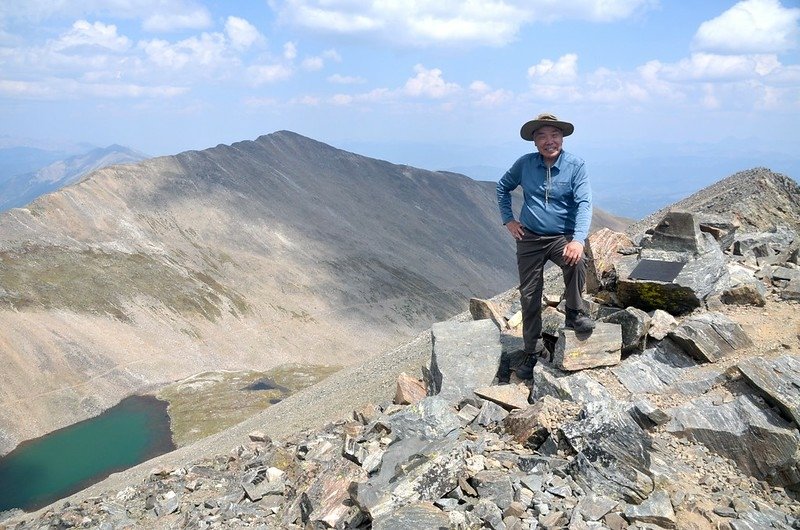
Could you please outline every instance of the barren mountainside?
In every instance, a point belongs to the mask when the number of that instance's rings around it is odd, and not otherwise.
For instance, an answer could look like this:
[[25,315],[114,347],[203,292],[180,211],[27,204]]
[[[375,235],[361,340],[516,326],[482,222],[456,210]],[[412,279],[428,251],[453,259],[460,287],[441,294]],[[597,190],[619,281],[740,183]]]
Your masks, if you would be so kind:
[[432,172],[362,157],[286,131],[249,141],[98,170],[79,183],[0,215],[0,398],[0,452],[7,452],[19,442],[96,414],[128,395],[206,370],[267,369],[288,362],[346,365],[394,346],[440,319],[462,310],[469,296],[487,296],[514,286],[513,243],[498,220],[493,188],[459,175]]
[[704,214],[727,216],[733,213],[735,218],[741,225],[741,229],[749,231],[768,230],[778,224],[784,224],[795,230],[800,230],[797,213],[800,209],[800,187],[797,182],[787,176],[773,172],[766,168],[755,168],[738,172],[646,217],[637,223],[631,224],[628,228],[629,234],[636,234],[655,224],[669,210],[681,210]]

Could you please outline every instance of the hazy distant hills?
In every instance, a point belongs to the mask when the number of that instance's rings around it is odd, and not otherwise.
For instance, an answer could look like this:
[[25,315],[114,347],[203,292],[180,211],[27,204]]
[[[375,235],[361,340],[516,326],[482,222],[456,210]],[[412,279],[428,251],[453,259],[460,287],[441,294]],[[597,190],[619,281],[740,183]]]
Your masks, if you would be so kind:
[[[134,163],[149,158],[143,154],[119,145],[112,145],[105,148],[97,148],[81,154],[58,159],[52,159],[61,153],[26,147],[3,149],[0,158],[4,172],[0,173],[0,211],[25,205],[37,197],[78,181],[84,175],[100,168],[116,164]],[[40,164],[46,160],[47,166],[33,165]],[[36,167],[35,171],[26,170],[32,166]]]

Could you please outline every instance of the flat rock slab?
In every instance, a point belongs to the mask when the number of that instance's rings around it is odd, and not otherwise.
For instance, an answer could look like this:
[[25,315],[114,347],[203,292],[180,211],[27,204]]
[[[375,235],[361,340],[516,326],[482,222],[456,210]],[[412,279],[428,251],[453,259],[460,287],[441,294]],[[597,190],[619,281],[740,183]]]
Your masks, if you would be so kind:
[[527,400],[530,390],[523,382],[515,385],[499,385],[484,387],[475,390],[475,394],[483,398],[491,401],[509,410],[525,408],[529,405]]
[[784,412],[788,419],[792,419],[796,424],[800,426],[800,359],[792,355],[785,355],[774,359],[767,359],[760,357],[745,360],[739,363],[737,367],[751,384],[759,389],[770,401],[774,403]]
[[429,502],[418,502],[402,506],[373,520],[372,525],[372,530],[417,530],[425,528],[450,528],[450,523],[449,516],[444,512]]
[[753,396],[743,395],[730,402],[717,405],[709,398],[700,398],[671,410],[672,419],[666,426],[667,431],[677,435],[685,436],[708,447],[712,451],[736,462],[745,472],[776,485],[792,487],[800,483],[800,454],[797,450],[800,445],[800,436],[795,425],[786,421],[773,408],[762,408]]
[[576,333],[571,329],[561,329],[554,353],[553,363],[559,368],[566,371],[574,371],[603,366],[610,366],[618,364],[621,360],[622,334],[621,326],[617,324],[601,323],[596,323],[596,327],[590,334]]
[[586,372],[567,373],[543,363],[539,363],[534,368],[534,397],[537,401],[545,396],[551,396],[561,400],[565,400],[580,403],[589,403],[597,401],[613,401],[613,397],[609,391]]
[[614,367],[611,370],[623,386],[634,395],[647,394],[660,394],[676,392],[686,395],[700,395],[725,381],[724,370],[713,365],[700,365],[671,340],[660,341],[656,347],[647,349],[639,356],[628,358],[626,362]]
[[438,394],[448,401],[456,403],[465,397],[471,397],[473,389],[491,385],[498,368],[501,355],[500,331],[493,321],[489,319],[464,322],[444,322],[434,323],[431,330],[433,344],[430,371],[432,381],[428,383],[429,392],[434,395]]
[[727,356],[736,350],[747,347],[752,346],[752,341],[739,325],[721,313],[709,312],[685,319],[678,328],[669,334],[670,338],[678,344],[689,354],[702,362],[714,362]]

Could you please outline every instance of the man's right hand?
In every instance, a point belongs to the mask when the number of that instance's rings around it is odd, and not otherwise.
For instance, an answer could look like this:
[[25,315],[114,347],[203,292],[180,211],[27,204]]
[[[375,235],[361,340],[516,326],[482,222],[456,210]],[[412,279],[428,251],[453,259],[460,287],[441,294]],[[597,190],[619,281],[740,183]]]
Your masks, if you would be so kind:
[[505,225],[508,230],[511,234],[514,239],[518,240],[522,239],[524,235],[524,231],[522,225],[517,220],[512,220]]

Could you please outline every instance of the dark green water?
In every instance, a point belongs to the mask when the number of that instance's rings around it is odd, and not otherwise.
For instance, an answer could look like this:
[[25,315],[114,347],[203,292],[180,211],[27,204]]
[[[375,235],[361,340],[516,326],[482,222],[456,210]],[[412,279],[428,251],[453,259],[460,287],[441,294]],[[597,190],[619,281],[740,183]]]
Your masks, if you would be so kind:
[[10,453],[0,458],[0,511],[17,508],[28,511],[37,509],[78,491],[106,477],[112,473],[126,469],[153,457],[175,449],[171,436],[169,417],[167,413],[167,403],[150,396],[131,396],[98,416],[56,431],[40,438],[24,442]]

